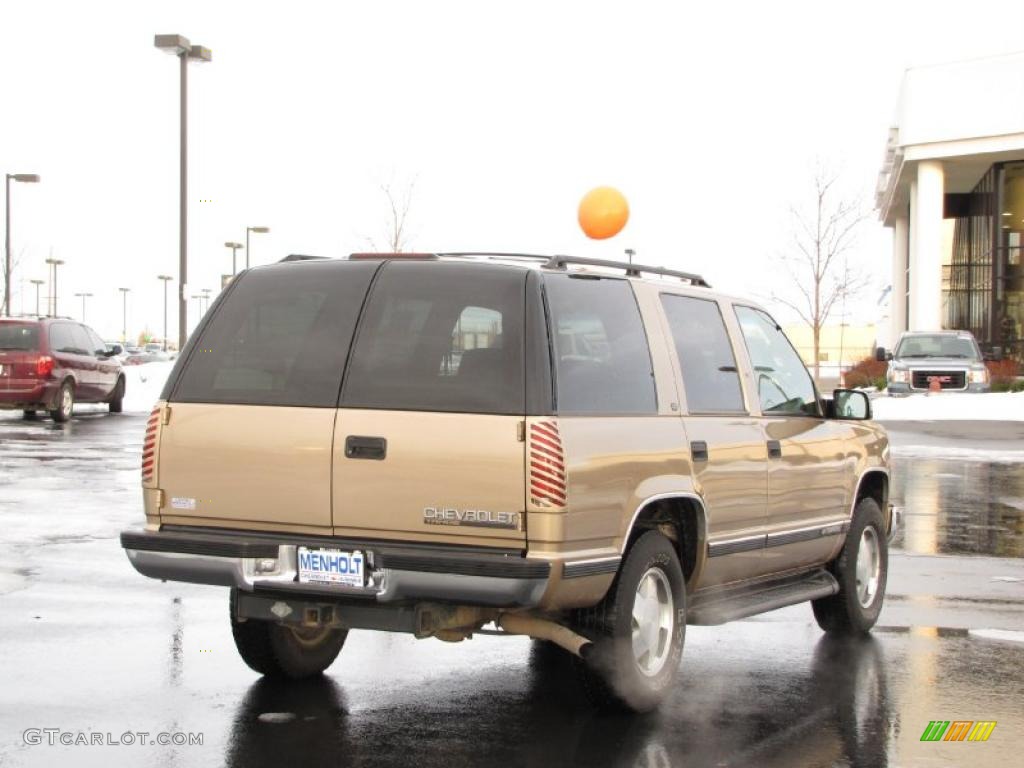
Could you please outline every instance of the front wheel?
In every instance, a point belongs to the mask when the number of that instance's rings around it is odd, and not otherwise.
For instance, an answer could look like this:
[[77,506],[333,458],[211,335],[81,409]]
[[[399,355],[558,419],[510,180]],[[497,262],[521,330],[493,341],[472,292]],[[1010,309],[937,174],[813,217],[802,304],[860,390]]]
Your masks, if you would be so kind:
[[126,386],[124,377],[119,377],[117,383],[109,401],[109,413],[121,413],[123,409],[123,400],[125,393]]
[[878,504],[873,498],[864,498],[856,505],[850,529],[840,555],[829,567],[839,584],[838,594],[812,601],[812,608],[819,627],[831,634],[853,635],[867,633],[875,624],[881,611],[887,579],[888,547],[883,516]]
[[230,612],[232,631],[237,650],[245,663],[256,672],[271,678],[304,679],[320,674],[330,666],[339,654],[347,637],[347,630],[316,627],[312,628],[286,626],[267,621],[251,619],[243,621],[237,618],[237,589],[231,589]]
[[600,709],[642,712],[654,709],[666,698],[676,677],[683,649],[686,620],[685,582],[674,545],[658,531],[649,531],[641,536],[630,549],[609,592],[597,607],[578,612],[576,622],[580,632],[594,641],[584,660],[575,660],[585,695]]

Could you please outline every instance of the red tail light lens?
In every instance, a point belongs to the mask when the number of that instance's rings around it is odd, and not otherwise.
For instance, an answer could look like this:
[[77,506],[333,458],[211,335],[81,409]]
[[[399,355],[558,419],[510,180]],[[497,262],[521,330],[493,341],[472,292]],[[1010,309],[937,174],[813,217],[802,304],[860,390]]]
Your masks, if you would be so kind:
[[54,358],[47,356],[40,356],[36,362],[36,374],[40,377],[48,376],[53,371],[55,364]]
[[559,509],[566,507],[567,499],[567,490],[564,453],[557,422],[552,420],[536,422],[530,425],[529,459],[530,465],[530,503],[536,507]]
[[141,468],[143,482],[152,480],[154,471],[156,436],[159,427],[160,413],[160,409],[158,408],[152,411],[147,423],[143,446]]

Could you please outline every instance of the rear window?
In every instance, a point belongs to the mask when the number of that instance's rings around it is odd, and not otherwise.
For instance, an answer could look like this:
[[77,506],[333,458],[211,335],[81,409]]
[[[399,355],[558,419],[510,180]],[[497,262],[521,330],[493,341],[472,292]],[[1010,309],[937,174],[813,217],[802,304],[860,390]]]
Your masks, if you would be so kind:
[[0,323],[0,350],[11,351],[33,351],[39,349],[39,325],[27,323]]
[[175,386],[171,400],[185,402],[320,407],[335,407],[343,370],[361,305],[377,263],[323,262],[265,268],[246,273],[233,288],[198,338]]
[[398,410],[507,414],[525,413],[523,336],[526,271],[497,266],[391,261],[384,266],[370,296],[354,348],[342,399],[343,407]]
[[653,371],[647,339],[635,297],[629,282],[619,279],[599,279],[547,275],[545,283],[550,311],[551,335],[556,369],[557,411],[564,414],[617,414],[656,413],[657,407]]

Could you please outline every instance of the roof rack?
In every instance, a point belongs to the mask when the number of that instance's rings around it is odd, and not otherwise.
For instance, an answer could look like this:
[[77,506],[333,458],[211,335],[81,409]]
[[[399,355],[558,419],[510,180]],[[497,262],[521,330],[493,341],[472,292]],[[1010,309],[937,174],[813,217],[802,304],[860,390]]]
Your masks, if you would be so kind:
[[330,258],[328,257],[311,255],[291,254],[280,260],[279,263],[293,262],[313,260],[322,260]]
[[549,269],[565,269],[566,265],[571,264],[586,266],[594,266],[625,270],[627,276],[638,277],[643,273],[674,277],[684,280],[695,286],[710,288],[710,284],[700,275],[664,268],[609,260],[558,255],[550,258],[544,266]]

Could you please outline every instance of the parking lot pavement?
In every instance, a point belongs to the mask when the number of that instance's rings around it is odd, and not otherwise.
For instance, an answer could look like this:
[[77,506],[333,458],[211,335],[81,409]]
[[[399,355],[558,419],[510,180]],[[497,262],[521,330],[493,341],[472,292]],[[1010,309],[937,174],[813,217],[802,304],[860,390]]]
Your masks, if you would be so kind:
[[[285,686],[260,679],[241,662],[234,649],[227,617],[226,589],[157,582],[136,575],[119,548],[118,531],[141,521],[137,470],[144,414],[113,416],[84,409],[67,427],[0,416],[0,664],[0,764],[7,766],[210,765],[501,766],[864,765],[1015,765],[1024,724],[1024,643],[1013,641],[1024,628],[1024,567],[1019,556],[962,554],[976,540],[960,536],[972,524],[943,514],[947,493],[911,495],[918,515],[936,522],[892,556],[890,592],[878,629],[860,642],[833,642],[817,630],[808,606],[796,606],[721,627],[690,627],[677,691],[660,711],[644,717],[598,716],[582,701],[563,653],[521,638],[478,637],[458,645],[382,633],[352,632],[339,659],[323,679]],[[921,742],[926,726],[936,720],[996,721],[991,737],[984,743]],[[201,735],[202,744],[151,745],[160,733]],[[69,740],[134,741],[130,744],[61,745],[62,733]],[[1000,491],[1009,501],[1024,495],[1023,479]],[[1008,515],[1001,534],[983,541],[1014,541]],[[994,523],[986,517],[975,524],[989,531]],[[1005,635],[970,632],[1001,629]]]

